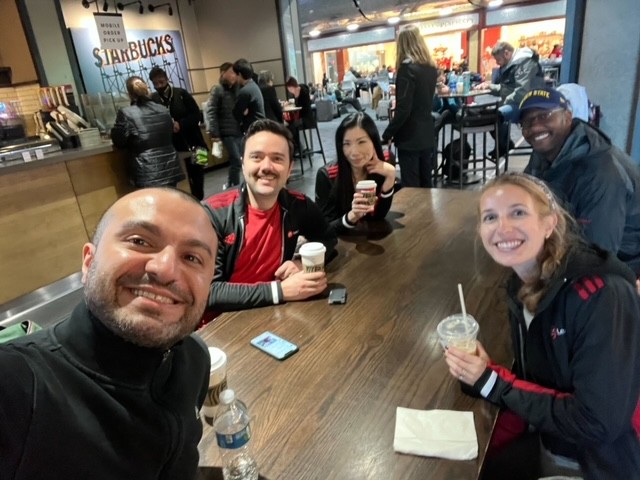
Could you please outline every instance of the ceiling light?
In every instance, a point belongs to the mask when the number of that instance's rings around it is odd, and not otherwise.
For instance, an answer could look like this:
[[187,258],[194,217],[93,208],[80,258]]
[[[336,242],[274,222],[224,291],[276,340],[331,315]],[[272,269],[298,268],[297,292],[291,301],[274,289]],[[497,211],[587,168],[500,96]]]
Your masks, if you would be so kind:
[[446,8],[441,8],[439,11],[439,15],[441,16],[445,16],[449,15],[453,13],[453,8],[449,7],[444,7]]
[[396,16],[392,16],[394,17],[389,17],[387,21],[389,24],[394,25],[400,22],[400,17]]
[[314,29],[310,31],[309,34],[312,37],[317,37],[319,36],[321,32],[319,31],[320,30]]
[[492,0],[488,3],[488,7],[491,8],[495,8],[500,6],[503,4],[503,0]]
[[359,26],[357,23],[352,23],[347,25],[346,29],[351,32],[358,30]]

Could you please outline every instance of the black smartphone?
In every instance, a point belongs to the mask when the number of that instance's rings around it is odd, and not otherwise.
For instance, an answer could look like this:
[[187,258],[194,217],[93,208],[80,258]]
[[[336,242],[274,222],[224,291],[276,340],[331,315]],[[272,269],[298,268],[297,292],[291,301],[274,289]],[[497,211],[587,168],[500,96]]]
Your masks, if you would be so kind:
[[347,299],[347,292],[346,288],[342,287],[338,287],[332,289],[329,294],[328,301],[329,304],[345,304]]
[[298,351],[298,347],[294,344],[272,333],[267,331],[256,337],[250,341],[251,345],[261,350],[271,356],[279,360],[283,360],[289,357]]

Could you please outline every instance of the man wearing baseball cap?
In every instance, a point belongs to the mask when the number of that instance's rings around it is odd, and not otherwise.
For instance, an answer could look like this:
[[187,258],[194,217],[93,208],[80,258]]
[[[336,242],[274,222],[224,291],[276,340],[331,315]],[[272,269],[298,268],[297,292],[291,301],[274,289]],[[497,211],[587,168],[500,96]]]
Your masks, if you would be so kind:
[[572,117],[571,106],[565,97],[554,88],[533,89],[525,95],[519,107],[521,128],[523,135],[534,151],[524,171],[545,181],[573,215],[581,226],[587,240],[613,252],[640,276],[640,168],[632,162],[629,156],[611,143],[610,139],[598,129],[579,119]]

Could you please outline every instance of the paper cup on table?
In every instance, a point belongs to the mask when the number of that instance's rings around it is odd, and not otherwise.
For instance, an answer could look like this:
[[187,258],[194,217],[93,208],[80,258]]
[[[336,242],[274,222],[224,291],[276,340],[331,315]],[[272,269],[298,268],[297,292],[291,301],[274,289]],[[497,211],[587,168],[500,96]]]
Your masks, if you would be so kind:
[[437,326],[437,332],[441,343],[444,348],[453,347],[475,355],[477,349],[476,342],[479,326],[476,320],[471,315],[455,314],[444,318]]
[[219,399],[220,393],[227,388],[227,356],[221,349],[213,347],[208,348],[211,359],[211,364],[208,391],[202,409],[206,422],[212,426]]
[[362,194],[367,200],[370,206],[374,205],[376,201],[376,182],[372,180],[362,180],[357,183],[356,188],[356,192]]
[[301,257],[302,264],[304,268],[305,273],[324,271],[324,267],[326,247],[322,243],[316,242],[309,242],[302,245],[299,250]]

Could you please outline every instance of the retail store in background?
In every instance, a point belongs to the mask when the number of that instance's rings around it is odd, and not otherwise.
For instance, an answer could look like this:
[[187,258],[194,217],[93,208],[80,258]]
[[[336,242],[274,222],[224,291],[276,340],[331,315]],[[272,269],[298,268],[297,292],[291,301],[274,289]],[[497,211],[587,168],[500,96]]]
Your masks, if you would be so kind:
[[472,13],[422,21],[408,22],[398,26],[379,27],[357,32],[306,39],[310,62],[307,66],[308,78],[316,84],[321,84],[324,73],[331,82],[340,82],[346,71],[352,67],[364,77],[373,75],[384,66],[396,66],[396,50],[395,41],[397,30],[410,23],[418,26],[439,68],[444,70],[458,67],[463,62],[469,69],[488,76],[496,65],[490,53],[497,40],[505,40],[517,47],[529,47],[537,51],[543,61],[551,58],[556,64],[559,59],[558,52],[562,49],[565,26],[566,0],[560,0],[533,5],[503,8],[490,11],[483,9]]

